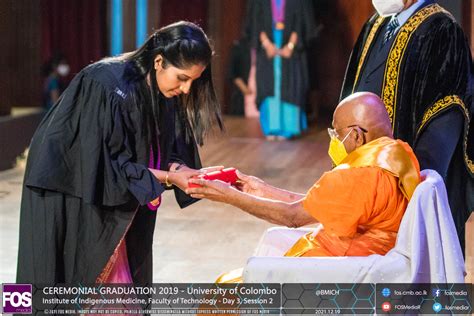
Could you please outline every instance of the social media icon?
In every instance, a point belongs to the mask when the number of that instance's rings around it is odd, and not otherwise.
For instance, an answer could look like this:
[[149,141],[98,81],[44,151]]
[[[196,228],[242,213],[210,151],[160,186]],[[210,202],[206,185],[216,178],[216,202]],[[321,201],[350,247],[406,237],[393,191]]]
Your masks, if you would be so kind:
[[432,289],[432,296],[435,297],[439,297],[441,293],[441,290],[437,288],[436,289]]
[[381,293],[383,293],[381,294],[385,297],[389,297],[391,293],[390,289],[388,288],[383,288]]
[[384,312],[386,312],[390,311],[392,306],[391,305],[389,302],[384,302],[381,307]]
[[433,311],[437,313],[441,311],[442,307],[442,305],[441,304],[437,302],[438,303],[433,304]]

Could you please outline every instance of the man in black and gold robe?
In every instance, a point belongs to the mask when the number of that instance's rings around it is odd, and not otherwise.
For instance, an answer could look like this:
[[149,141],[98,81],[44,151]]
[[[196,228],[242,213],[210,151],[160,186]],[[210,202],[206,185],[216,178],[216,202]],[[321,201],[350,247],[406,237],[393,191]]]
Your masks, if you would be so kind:
[[[341,95],[341,100],[353,92],[368,91],[378,94],[384,102],[392,124],[394,136],[407,142],[413,147],[422,169],[433,169],[439,172],[445,180],[451,208],[461,245],[464,251],[465,223],[474,208],[474,126],[472,96],[472,60],[467,40],[461,28],[450,13],[431,0],[403,0],[404,7],[400,12],[383,17],[384,12],[377,13],[366,22],[355,45],[347,68]],[[372,1],[379,12],[376,4],[381,1]]]

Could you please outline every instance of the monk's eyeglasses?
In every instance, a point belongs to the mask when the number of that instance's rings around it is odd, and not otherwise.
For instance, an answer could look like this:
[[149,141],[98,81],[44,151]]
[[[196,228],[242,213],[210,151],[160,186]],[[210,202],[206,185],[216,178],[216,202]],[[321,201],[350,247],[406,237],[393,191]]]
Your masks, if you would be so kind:
[[[346,135],[344,138],[343,143],[350,133],[354,128],[358,128],[365,133],[369,132],[368,131],[368,130],[358,125],[350,125],[345,127],[346,128],[352,128]],[[338,129],[328,128],[328,133],[331,138],[339,138],[339,133],[338,135],[337,131],[343,129],[343,128]]]

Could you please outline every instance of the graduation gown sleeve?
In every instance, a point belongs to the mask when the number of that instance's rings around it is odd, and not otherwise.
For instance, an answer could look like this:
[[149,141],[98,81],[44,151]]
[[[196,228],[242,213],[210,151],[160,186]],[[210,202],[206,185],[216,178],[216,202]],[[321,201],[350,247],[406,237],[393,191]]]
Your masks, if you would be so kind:
[[46,115],[35,134],[31,144],[25,179],[26,186],[61,192],[82,198],[85,202],[97,205],[115,206],[123,204],[134,198],[143,205],[157,197],[164,189],[147,169],[146,144],[141,143],[138,136],[140,120],[138,109],[134,109],[127,100],[127,89],[106,69],[107,65],[96,64],[87,68],[77,75],[54,108]]

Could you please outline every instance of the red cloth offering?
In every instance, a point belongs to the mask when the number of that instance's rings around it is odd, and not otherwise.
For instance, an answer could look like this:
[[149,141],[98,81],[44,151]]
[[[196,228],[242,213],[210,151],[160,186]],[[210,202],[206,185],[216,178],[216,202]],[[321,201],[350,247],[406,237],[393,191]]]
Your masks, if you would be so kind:
[[[207,180],[220,180],[227,183],[231,184],[235,184],[236,183],[238,178],[237,179],[236,169],[234,168],[226,168],[219,171],[215,171],[197,176],[197,178]],[[191,188],[196,187],[201,187],[200,185],[193,183],[189,183],[189,187]]]

